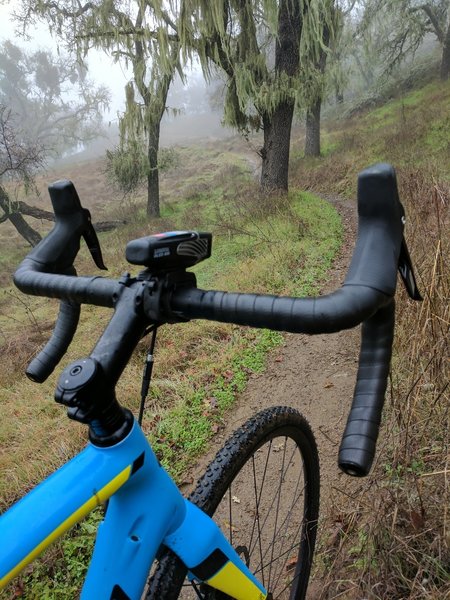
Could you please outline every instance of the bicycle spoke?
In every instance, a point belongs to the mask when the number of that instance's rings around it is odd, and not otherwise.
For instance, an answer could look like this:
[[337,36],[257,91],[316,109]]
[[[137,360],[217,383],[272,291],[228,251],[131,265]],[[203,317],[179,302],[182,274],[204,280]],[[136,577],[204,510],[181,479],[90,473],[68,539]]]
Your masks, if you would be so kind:
[[[289,527],[292,522],[291,516],[292,516],[294,508],[297,504],[300,497],[304,497],[305,495],[306,484],[304,482],[302,488],[298,491],[300,480],[304,481],[304,479],[299,477],[297,481],[296,487],[294,491],[294,497],[282,523],[281,522],[280,528],[277,533],[277,537],[279,534],[279,539],[286,539]],[[302,540],[298,536],[302,528],[304,521],[304,503],[303,508],[299,525],[294,535],[294,539],[297,539],[297,547],[299,546]],[[280,567],[280,571],[278,576],[275,580],[275,588],[277,584],[281,575],[283,569],[283,565],[281,563]]]
[[[270,451],[272,446],[272,440],[267,449],[266,459],[265,464],[263,481],[260,489],[260,493],[255,495],[256,504],[255,508],[255,512],[254,523],[252,529],[252,533],[249,544],[249,553],[251,556],[251,545],[253,537],[255,526],[257,522],[258,532],[259,549],[261,562],[263,561],[261,527],[259,515],[259,506],[266,475],[268,463],[270,455]],[[252,457],[252,463],[254,487],[256,493],[256,477],[255,458],[255,454]],[[264,570],[262,573],[262,582],[265,587]]]
[[[283,571],[283,566],[286,566],[287,560],[284,561],[280,560],[284,557],[288,557],[294,549],[296,550],[298,555],[298,549],[300,544],[300,540],[277,556],[273,562],[280,561],[281,565],[280,572],[277,578],[274,582],[271,590],[276,590],[280,579],[282,575]],[[295,537],[299,536],[303,525],[303,521],[298,527],[295,532]],[[255,570],[255,574],[257,574],[259,570]],[[267,564],[263,566],[267,569]],[[292,580],[293,581],[295,580],[295,576]],[[298,557],[296,554],[296,560]]]
[[[281,554],[280,554],[278,558],[280,558],[284,556],[295,548],[299,546],[301,541],[298,537],[303,526],[304,520],[303,522],[303,518],[296,528],[293,537],[297,540],[295,545],[294,545],[286,551]],[[267,563],[265,564],[259,564],[255,570],[255,573],[258,572],[264,568],[271,563]],[[277,561],[277,558],[273,559]],[[266,555],[268,551],[267,549],[266,553]]]
[[[294,583],[299,576],[298,574],[295,574],[286,584],[280,591],[278,588],[279,582],[279,578],[269,589],[272,594],[277,594],[272,596],[274,599],[280,597],[280,595]],[[289,555],[294,548],[297,549],[297,546],[293,546],[287,550],[282,554],[281,554],[279,558],[285,556]],[[258,572],[256,570],[254,575],[258,576]],[[279,559],[277,558],[275,561]]]
[[271,580],[272,569],[275,540],[276,531],[277,527],[280,505],[281,497],[281,489],[285,473],[284,472],[284,468],[286,453],[287,439],[285,438],[283,450],[283,458],[282,465],[280,473],[280,480],[278,490],[278,495],[276,511],[275,518],[274,530],[272,538],[271,551],[271,561],[269,569],[269,573],[268,586],[270,586]]
[[232,484],[230,484],[229,492],[228,497],[229,495],[229,533],[229,540],[231,545],[233,545],[233,535],[232,514]]
[[[301,469],[295,483],[294,489],[289,488],[289,493],[293,494],[287,510],[280,521],[280,502],[283,490],[289,480],[288,473],[297,465],[297,446],[292,449],[288,449],[287,438],[284,438],[283,449],[276,493],[270,498],[268,510],[264,510],[265,514],[263,521],[261,521],[261,503],[267,481],[267,475],[274,448],[270,443],[259,461],[264,463],[261,483],[257,481],[257,467],[254,454],[248,464],[252,471],[255,514],[253,520],[249,548],[250,556],[258,547],[259,560],[255,570],[255,565],[253,561],[253,568],[260,578],[264,586],[271,590],[276,590],[282,576],[287,561],[282,558],[288,557],[294,549],[298,549],[300,542],[299,535],[303,525],[303,513],[299,523],[290,537],[296,540],[295,544],[290,546],[288,550],[276,555],[277,547],[281,548],[282,542],[287,539],[287,533],[292,522],[292,517],[294,510],[304,493],[305,487]],[[272,543],[263,549],[263,533],[270,517],[275,517],[275,523],[273,527]],[[266,560],[269,551],[271,554],[270,559]],[[270,570],[266,580],[266,569]],[[255,531],[258,535],[255,540]]]
[[[266,511],[266,514],[265,518],[261,527],[261,531],[264,529],[265,525],[271,514],[272,509],[277,497],[275,493],[270,504],[270,505]],[[289,463],[289,465],[296,452],[297,448],[294,448],[291,455]],[[249,551],[252,552],[252,548],[250,548]]]
[[[276,590],[279,581],[283,574],[283,569],[287,561],[280,560],[283,556],[288,555],[294,548],[298,548],[301,542],[299,536],[303,523],[303,513],[299,524],[294,533],[294,539],[298,539],[298,542],[287,551],[274,559],[275,545],[275,540],[278,539],[278,544],[281,544],[281,540],[285,539],[291,520],[293,510],[301,496],[304,495],[305,486],[301,471],[297,480],[294,491],[294,495],[287,512],[277,529],[278,519],[278,514],[274,530],[272,547],[271,548],[272,556],[270,562],[265,562],[264,559],[270,549],[268,547],[257,567],[256,572],[263,572],[269,564],[271,574],[268,586],[270,590]],[[293,462],[293,459],[296,453],[296,448],[294,448],[289,457],[286,467],[283,465],[280,471],[281,475],[279,489],[280,494],[287,474]],[[265,523],[271,511],[277,496],[272,499],[271,504],[266,516]],[[277,562],[279,562],[274,572],[272,569],[272,565]],[[287,449],[285,440],[285,454]],[[287,462],[283,456],[283,463]],[[271,581],[273,585],[269,585]]]

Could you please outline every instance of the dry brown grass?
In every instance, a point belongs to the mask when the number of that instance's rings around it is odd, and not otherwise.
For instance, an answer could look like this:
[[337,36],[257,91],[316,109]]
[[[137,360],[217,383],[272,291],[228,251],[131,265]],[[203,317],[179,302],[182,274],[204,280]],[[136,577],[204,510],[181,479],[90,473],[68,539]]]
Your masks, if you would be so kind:
[[396,339],[391,378],[391,386],[377,464],[370,478],[350,501],[343,491],[336,492],[334,513],[330,517],[329,527],[330,533],[324,544],[322,559],[327,568],[322,598],[365,598],[384,600],[436,600],[450,597],[450,391],[449,387],[450,263],[450,188],[432,176],[426,176],[418,170],[404,169],[399,171],[399,186],[408,217],[407,233],[424,301],[420,306],[408,299],[403,291],[398,294]]

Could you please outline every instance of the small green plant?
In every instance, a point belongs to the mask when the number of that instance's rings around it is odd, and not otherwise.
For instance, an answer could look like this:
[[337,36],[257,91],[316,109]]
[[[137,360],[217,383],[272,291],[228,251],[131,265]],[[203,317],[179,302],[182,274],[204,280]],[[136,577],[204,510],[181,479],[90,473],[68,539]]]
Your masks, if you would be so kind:
[[348,550],[349,554],[353,559],[353,567],[357,572],[369,570],[376,571],[378,564],[372,538],[367,530],[363,528],[358,530],[356,543]]
[[[105,170],[109,183],[119,190],[125,195],[131,194],[144,184],[150,169],[148,157],[142,140],[131,139],[127,141],[124,146],[118,146],[113,150],[106,151],[106,166]],[[172,148],[161,148],[158,153],[158,171],[163,172],[175,168],[179,163],[179,154]]]

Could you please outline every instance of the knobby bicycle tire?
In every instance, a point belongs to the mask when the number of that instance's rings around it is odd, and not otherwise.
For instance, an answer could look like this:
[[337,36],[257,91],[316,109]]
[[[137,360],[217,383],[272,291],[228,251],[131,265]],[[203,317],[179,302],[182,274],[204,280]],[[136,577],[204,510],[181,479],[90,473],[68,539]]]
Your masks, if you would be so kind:
[[[317,447],[308,422],[294,409],[287,407],[273,407],[256,414],[231,436],[208,467],[189,499],[215,519],[242,558],[268,589],[270,600],[301,600],[305,598],[314,550],[318,517],[320,480]],[[189,599],[225,600],[229,597],[205,585],[197,585],[195,590],[186,577],[186,566],[170,551],[165,549],[150,580],[145,600],[174,600],[178,598]],[[248,499],[249,481],[255,497]],[[231,509],[228,518],[224,513],[224,508]],[[241,475],[247,483],[241,483]]]

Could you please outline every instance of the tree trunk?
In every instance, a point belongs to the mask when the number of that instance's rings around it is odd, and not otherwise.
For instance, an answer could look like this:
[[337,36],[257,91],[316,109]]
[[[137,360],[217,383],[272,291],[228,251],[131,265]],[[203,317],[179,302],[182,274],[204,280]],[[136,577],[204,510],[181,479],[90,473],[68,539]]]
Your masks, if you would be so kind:
[[320,96],[313,105],[307,110],[306,121],[305,155],[306,156],[311,156],[316,157],[320,156],[320,122],[321,104],[322,100]]
[[148,133],[148,152],[149,170],[147,178],[148,187],[147,194],[147,216],[151,218],[160,218],[159,185],[158,156],[159,144],[160,128],[159,123],[152,126]]
[[[288,191],[288,180],[290,141],[291,130],[294,108],[294,101],[288,98],[280,102],[272,113],[263,114],[264,145],[261,151],[262,160],[261,187],[266,193],[276,190]],[[292,77],[297,76],[299,65],[299,45],[303,21],[301,9],[301,3],[297,0],[281,0],[279,7],[278,20],[278,33],[275,50],[275,70],[277,74],[285,74]],[[309,2],[305,2],[303,10],[307,10]]]
[[444,38],[443,47],[441,60],[440,71],[440,78],[444,81],[448,79],[450,75],[450,22],[449,24]]
[[261,151],[262,161],[261,179],[260,181],[261,187],[264,192],[271,192],[275,190],[288,191],[288,181],[290,142],[291,128],[293,116],[294,106],[293,102],[284,102],[278,106],[274,113],[270,116],[264,116],[263,120],[264,138],[264,145]]
[[0,185],[0,208],[5,212],[4,216],[7,217],[17,230],[22,237],[33,247],[37,245],[42,239],[39,233],[30,226],[19,212],[13,212],[15,211],[10,209],[13,207],[5,190]]
[[16,211],[21,213],[23,215],[31,216],[37,219],[52,221],[55,221],[55,217],[54,213],[29,205],[22,201],[16,201],[14,204]]
[[[321,106],[323,94],[323,83],[317,93],[316,98],[312,98],[310,104],[307,109],[306,122],[305,156],[311,156],[316,157],[320,156],[320,124]],[[325,72],[327,56],[323,46],[321,46],[318,59],[315,64],[317,71],[323,76]],[[330,30],[328,24],[324,23],[322,38],[324,46],[328,46],[330,38]]]

